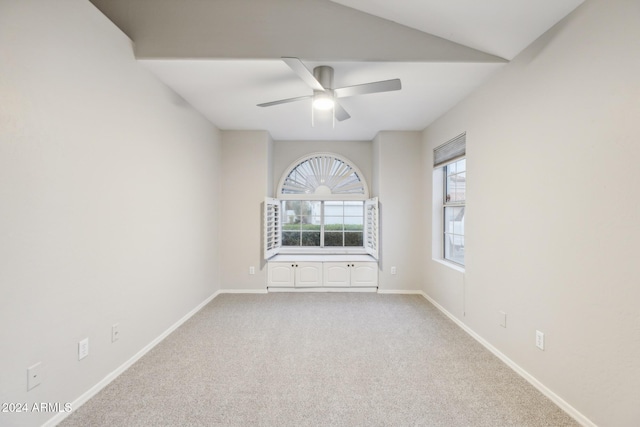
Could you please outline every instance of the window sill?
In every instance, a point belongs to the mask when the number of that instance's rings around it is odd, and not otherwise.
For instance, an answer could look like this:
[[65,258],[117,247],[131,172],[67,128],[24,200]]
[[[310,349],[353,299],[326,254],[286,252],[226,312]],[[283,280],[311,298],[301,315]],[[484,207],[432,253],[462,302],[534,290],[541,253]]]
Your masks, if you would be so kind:
[[281,253],[267,260],[267,262],[344,262],[377,262],[374,258],[367,254],[320,254],[322,253],[314,254],[283,254]]
[[334,255],[357,254],[368,254],[363,247],[351,247],[353,248],[345,247],[325,248],[303,247],[280,247],[279,254],[311,255]]
[[465,267],[448,261],[443,259],[440,259],[432,258],[433,261],[452,269],[461,273],[465,273]]

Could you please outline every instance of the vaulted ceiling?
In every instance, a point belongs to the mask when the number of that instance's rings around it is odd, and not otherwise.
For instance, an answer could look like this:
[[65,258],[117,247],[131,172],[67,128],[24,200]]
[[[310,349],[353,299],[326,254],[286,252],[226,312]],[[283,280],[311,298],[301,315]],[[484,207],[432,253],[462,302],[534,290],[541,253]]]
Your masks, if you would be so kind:
[[[168,0],[90,0],[133,40],[136,59],[220,129],[268,130],[275,140],[371,140],[380,130],[422,130],[489,78],[532,42],[581,4],[582,0],[396,0]],[[311,100],[306,100],[264,108],[256,107],[259,103],[312,94],[312,90],[280,58],[299,57],[310,70],[319,65],[329,65],[335,69],[334,88],[396,78],[402,81],[402,90],[343,98],[340,103],[352,115],[349,120],[332,122],[316,114],[312,127]]]

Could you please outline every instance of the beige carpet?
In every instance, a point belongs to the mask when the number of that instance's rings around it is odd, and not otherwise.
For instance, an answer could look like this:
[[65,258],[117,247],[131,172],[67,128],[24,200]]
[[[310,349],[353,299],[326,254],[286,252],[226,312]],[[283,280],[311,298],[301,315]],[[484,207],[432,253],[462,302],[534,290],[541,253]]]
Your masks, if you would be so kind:
[[421,296],[383,295],[368,293],[273,293],[262,295],[232,294],[220,295],[97,395],[59,425],[64,426],[464,426],[577,426],[576,422],[443,315]]

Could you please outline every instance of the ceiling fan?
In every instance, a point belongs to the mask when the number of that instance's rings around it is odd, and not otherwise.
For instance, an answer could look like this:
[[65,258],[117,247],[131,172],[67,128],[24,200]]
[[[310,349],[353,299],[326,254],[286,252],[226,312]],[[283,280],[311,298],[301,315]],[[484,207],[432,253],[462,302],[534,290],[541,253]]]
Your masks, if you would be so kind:
[[351,117],[347,111],[337,102],[337,99],[352,96],[383,92],[401,90],[401,83],[400,79],[394,79],[374,82],[338,88],[333,88],[333,77],[334,71],[332,67],[328,66],[319,66],[314,68],[312,72],[307,69],[300,59],[293,57],[283,57],[282,60],[309,86],[313,89],[313,94],[309,95],[285,99],[259,104],[257,106],[262,107],[266,107],[309,99],[313,99],[313,108],[321,110],[326,110],[333,109],[335,119],[342,121]]

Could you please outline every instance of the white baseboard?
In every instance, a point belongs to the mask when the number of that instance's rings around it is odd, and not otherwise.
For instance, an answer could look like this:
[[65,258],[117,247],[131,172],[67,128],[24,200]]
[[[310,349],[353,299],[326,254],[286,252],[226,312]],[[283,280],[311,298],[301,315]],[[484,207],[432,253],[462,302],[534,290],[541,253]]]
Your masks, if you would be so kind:
[[383,294],[394,294],[415,295],[421,295],[425,296],[423,292],[419,290],[390,290],[378,289],[378,293]]
[[484,339],[465,324],[430,297],[424,291],[419,291],[420,294],[468,334],[482,345],[528,382],[532,385],[573,418],[584,427],[596,427],[598,426],[542,383]]
[[223,289],[218,292],[221,294],[264,294],[268,293],[267,289]]
[[72,412],[60,412],[43,424],[43,427],[54,427],[94,396],[126,370],[163,340],[185,322],[220,294],[224,291],[217,291],[189,312],[143,348],[132,357],[75,400],[72,403]]

